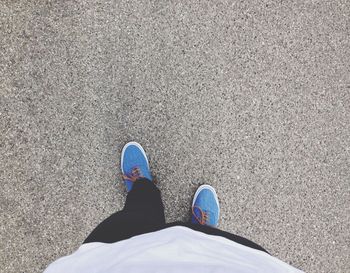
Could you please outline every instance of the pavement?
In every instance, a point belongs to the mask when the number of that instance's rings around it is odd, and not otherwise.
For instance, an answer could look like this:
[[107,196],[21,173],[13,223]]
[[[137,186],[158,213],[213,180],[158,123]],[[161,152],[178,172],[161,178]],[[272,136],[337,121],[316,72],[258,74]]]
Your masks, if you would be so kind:
[[248,238],[265,247],[272,255],[307,272],[350,272],[350,2],[345,0],[323,1],[96,1],[20,1],[2,0],[0,4],[0,241],[0,273],[42,272],[52,261],[75,250],[101,220],[123,207],[126,192],[120,178],[119,159],[123,144],[132,140],[140,142],[148,153],[152,170],[163,195],[167,221],[188,220],[190,200],[199,184],[208,183],[217,189],[221,206],[220,228]]

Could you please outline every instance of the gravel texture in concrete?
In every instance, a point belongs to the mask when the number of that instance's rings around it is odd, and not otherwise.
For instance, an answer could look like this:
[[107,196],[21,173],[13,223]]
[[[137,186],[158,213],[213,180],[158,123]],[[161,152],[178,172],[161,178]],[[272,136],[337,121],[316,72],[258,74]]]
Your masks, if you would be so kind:
[[75,250],[98,223],[110,214],[122,208],[126,193],[120,178],[119,159],[122,146],[131,139],[140,142],[148,153],[152,169],[162,191],[168,221],[188,219],[190,201],[198,185],[207,182],[217,189],[221,205],[221,228],[249,238],[264,246],[275,256],[308,272],[350,272],[350,59],[350,2],[346,0],[322,1],[115,1],[109,0],[81,1],[38,1],[2,0],[0,4],[0,233],[0,272],[41,272],[52,261]]

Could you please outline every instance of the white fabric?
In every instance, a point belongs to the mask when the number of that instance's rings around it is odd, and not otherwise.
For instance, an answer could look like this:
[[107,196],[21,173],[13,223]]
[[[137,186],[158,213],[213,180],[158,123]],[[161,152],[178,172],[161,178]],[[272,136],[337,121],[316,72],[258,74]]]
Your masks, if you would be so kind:
[[287,272],[300,273],[301,271],[275,258],[264,252],[244,246],[229,240],[223,237],[210,235],[180,226],[175,226],[158,231],[133,237],[129,239],[110,244],[104,243],[90,243],[82,245],[78,250],[69,256],[63,257],[54,262],[46,269],[44,273],[100,273],[133,272],[137,273],[142,272],[146,273],[165,272],[221,272],[258,273],[262,272],[271,273],[282,273]]

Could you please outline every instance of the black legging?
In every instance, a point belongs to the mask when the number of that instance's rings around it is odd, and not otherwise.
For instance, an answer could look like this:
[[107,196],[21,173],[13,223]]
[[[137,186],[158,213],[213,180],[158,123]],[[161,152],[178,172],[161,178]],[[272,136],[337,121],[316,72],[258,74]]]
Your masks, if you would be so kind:
[[154,183],[146,179],[138,179],[134,184],[132,190],[128,193],[124,209],[113,214],[96,227],[83,243],[97,242],[112,243],[130,238],[136,235],[157,231],[172,226],[184,226],[207,234],[221,236],[240,244],[259,250],[269,253],[266,250],[257,244],[245,238],[211,227],[190,223],[177,222],[165,224],[164,208],[161,197],[161,193]]

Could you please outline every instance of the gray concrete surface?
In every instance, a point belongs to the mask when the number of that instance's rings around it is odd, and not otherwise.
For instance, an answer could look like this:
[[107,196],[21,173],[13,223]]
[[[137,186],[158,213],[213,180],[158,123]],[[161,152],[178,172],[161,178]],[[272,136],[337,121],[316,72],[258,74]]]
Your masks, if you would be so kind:
[[189,204],[196,187],[202,183],[209,183],[217,189],[222,207],[221,228],[249,238],[264,246],[275,256],[308,272],[350,272],[350,171],[350,42],[350,2],[345,0],[325,1],[90,1],[22,1],[2,0],[0,4],[0,148],[0,206],[0,272],[41,272],[52,261],[75,250],[97,223],[113,212],[122,208],[126,193],[120,179],[119,160],[121,148],[127,141],[135,140],[143,144],[149,155],[152,168],[163,194],[168,222],[189,218]]

